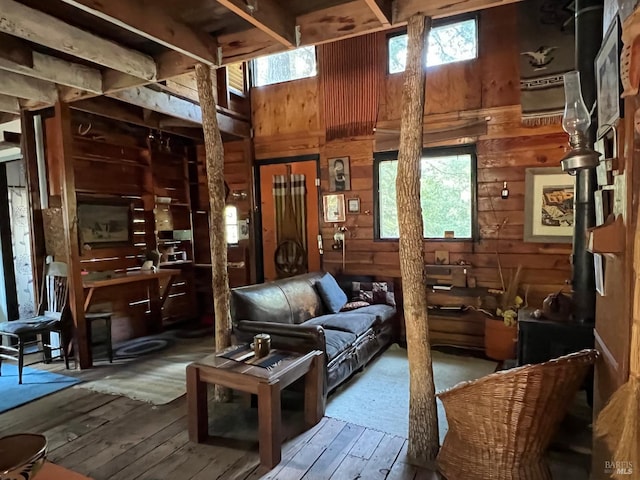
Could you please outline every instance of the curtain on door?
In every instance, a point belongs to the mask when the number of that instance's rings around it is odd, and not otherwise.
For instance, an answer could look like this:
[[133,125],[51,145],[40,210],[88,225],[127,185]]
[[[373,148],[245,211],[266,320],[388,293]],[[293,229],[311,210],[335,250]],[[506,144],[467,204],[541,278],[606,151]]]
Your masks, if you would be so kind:
[[288,184],[286,175],[273,175],[273,194],[275,207],[276,231],[277,248],[275,262],[280,277],[306,272],[307,268],[307,260],[306,223],[307,219],[305,174],[290,174]]
[[14,264],[19,311],[20,318],[26,318],[34,316],[36,312],[34,301],[33,280],[31,257],[27,191],[25,187],[8,187],[10,213],[12,245],[14,257]]

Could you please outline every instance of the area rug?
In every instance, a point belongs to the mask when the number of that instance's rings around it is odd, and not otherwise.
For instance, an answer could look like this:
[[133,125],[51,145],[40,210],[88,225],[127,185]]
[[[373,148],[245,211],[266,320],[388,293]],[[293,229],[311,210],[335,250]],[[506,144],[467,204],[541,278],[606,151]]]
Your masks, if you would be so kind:
[[146,355],[163,350],[173,345],[174,341],[172,338],[155,336],[151,336],[147,337],[141,337],[126,341],[118,345],[114,349],[114,358],[128,358]]
[[80,384],[77,388],[85,388],[96,392],[124,396],[156,405],[166,404],[185,394],[186,390],[186,365],[214,352],[213,338],[204,338],[193,340],[178,340],[174,346],[162,352],[132,360],[127,363],[111,365],[103,378]]
[[[394,344],[377,359],[329,397],[326,412],[326,416],[402,437],[408,437],[409,375],[406,350]],[[471,357],[446,354],[432,350],[433,366],[436,391],[441,391],[452,387],[458,383],[478,378],[494,372],[497,363]],[[438,399],[438,416],[440,441],[442,442],[448,428],[443,406]]]
[[26,367],[23,368],[23,385],[18,384],[18,369],[16,364],[7,362],[3,362],[1,367],[0,386],[0,413],[30,402],[55,392],[62,390],[80,382],[80,380],[72,377]]

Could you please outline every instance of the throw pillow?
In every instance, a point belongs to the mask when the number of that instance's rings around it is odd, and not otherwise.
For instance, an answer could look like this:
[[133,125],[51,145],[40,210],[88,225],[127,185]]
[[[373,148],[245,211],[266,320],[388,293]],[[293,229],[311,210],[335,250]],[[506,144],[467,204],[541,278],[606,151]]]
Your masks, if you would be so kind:
[[341,309],[342,312],[354,310],[363,307],[369,306],[370,304],[369,302],[363,301],[353,301],[345,304]]
[[316,284],[316,287],[323,302],[328,311],[332,313],[337,313],[347,303],[348,299],[345,293],[340,287],[333,276],[327,272]]
[[392,285],[391,287],[385,282],[353,282],[353,288],[354,296],[353,301],[365,301],[371,304],[385,304],[394,307],[396,306]]

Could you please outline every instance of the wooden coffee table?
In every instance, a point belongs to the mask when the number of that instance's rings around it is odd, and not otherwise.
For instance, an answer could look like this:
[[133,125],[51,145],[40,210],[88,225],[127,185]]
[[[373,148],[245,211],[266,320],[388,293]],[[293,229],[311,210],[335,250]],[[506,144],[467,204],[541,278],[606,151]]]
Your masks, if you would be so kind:
[[202,444],[209,436],[208,427],[208,411],[207,384],[215,384],[257,395],[258,399],[259,434],[259,452],[261,465],[271,469],[281,461],[281,390],[300,378],[305,376],[305,394],[304,417],[307,428],[314,426],[323,418],[325,404],[323,390],[323,352],[315,351],[305,354],[286,352],[288,356],[270,370],[221,357],[226,350],[188,365],[186,369],[187,387],[189,439]]

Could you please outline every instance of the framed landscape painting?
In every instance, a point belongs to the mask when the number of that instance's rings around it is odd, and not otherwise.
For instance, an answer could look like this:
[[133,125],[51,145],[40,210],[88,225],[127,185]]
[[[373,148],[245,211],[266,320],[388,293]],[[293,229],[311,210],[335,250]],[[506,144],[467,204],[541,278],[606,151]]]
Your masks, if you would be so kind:
[[574,224],[574,195],[575,177],[563,172],[560,168],[528,168],[525,173],[525,203],[524,242],[565,243],[572,243]]
[[127,201],[102,200],[93,199],[89,200],[79,200],[77,210],[80,241],[81,245],[86,244],[96,247],[104,247],[130,244],[132,239],[131,219],[131,204]]

